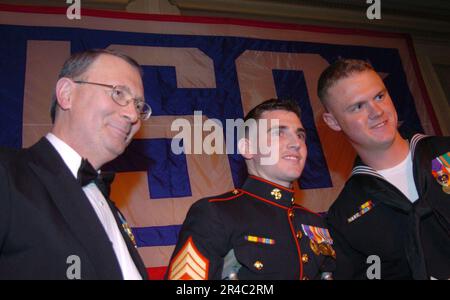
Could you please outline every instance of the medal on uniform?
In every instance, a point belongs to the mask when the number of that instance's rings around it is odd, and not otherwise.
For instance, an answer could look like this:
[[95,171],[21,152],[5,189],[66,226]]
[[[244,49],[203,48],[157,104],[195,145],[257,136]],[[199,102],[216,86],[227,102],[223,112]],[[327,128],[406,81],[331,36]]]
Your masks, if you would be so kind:
[[310,240],[310,247],[312,251],[313,251],[315,255],[319,256],[320,254],[319,246],[318,245],[314,240]]
[[302,224],[301,226],[305,234],[309,239],[313,240],[318,244],[324,243],[329,244],[333,244],[333,241],[328,230],[329,229],[308,225]]
[[442,163],[448,172],[450,172],[450,152],[447,152],[447,153],[440,156],[439,157],[440,162]]
[[436,158],[432,160],[432,174],[433,176],[436,180],[442,187],[443,192],[450,194],[450,159],[450,152],[447,153]]
[[448,186],[443,186],[443,188],[442,188],[445,193],[450,194],[450,187]]
[[335,250],[330,246],[332,245],[326,245],[329,247],[329,251],[332,258],[333,257],[335,260],[336,258],[336,254]]
[[124,231],[127,234],[135,248],[137,248],[137,246],[136,241],[131,229],[125,219],[119,211],[118,214],[120,220],[122,224],[121,224]]
[[333,256],[331,257],[336,258],[335,250],[331,247],[331,245],[324,243],[322,243],[318,245],[318,247],[320,254],[327,256]]
[[310,240],[310,247],[314,254],[318,256],[321,255],[336,257],[335,251],[332,247],[333,241],[329,233],[328,229],[323,228],[309,225],[301,224],[304,233]]

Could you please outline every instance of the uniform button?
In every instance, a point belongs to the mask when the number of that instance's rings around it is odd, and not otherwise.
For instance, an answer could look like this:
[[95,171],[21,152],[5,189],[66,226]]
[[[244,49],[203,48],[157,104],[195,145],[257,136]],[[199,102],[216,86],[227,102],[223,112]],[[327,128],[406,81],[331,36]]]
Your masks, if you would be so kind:
[[294,217],[295,215],[293,211],[291,209],[288,214],[289,217]]
[[302,233],[299,229],[296,234],[296,237],[299,239],[303,238],[302,237]]
[[295,200],[292,196],[291,200],[291,204],[294,204],[295,202]]
[[263,263],[261,261],[257,260],[254,264],[254,266],[257,270],[261,270],[263,267]]
[[304,280],[308,280],[310,279],[306,276],[305,276],[301,279]]
[[308,263],[309,259],[309,258],[307,254],[303,254],[301,260],[302,258],[302,262],[304,263]]
[[236,189],[235,189],[231,192],[235,195],[239,193],[240,192]]

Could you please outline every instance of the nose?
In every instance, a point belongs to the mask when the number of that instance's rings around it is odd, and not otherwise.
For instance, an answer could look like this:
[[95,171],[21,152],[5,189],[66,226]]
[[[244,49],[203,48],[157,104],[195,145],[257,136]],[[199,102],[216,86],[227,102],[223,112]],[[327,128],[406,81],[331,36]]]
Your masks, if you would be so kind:
[[297,151],[300,150],[302,142],[302,141],[296,134],[292,134],[290,138],[287,146],[289,150]]
[[135,124],[139,119],[139,114],[135,106],[134,101],[129,101],[129,103],[125,106],[121,107],[121,114],[122,116],[130,121],[130,123]]
[[369,118],[372,119],[376,119],[380,117],[384,114],[384,111],[380,104],[376,102],[372,101],[370,102],[369,103]]

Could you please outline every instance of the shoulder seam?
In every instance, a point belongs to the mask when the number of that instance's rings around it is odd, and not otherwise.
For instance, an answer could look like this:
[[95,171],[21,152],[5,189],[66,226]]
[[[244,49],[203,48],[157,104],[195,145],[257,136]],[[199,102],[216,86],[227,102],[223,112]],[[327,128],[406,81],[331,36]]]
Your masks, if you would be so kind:
[[242,195],[244,193],[240,192],[239,193],[230,197],[224,198],[214,198],[208,199],[208,202],[214,202],[227,201],[232,200]]

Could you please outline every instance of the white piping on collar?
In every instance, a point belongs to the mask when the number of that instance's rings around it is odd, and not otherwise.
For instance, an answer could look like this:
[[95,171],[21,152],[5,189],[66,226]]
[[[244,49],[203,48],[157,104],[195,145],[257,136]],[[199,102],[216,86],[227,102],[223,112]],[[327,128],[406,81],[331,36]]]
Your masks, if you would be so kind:
[[368,166],[360,165],[359,166],[355,166],[352,171],[351,176],[361,174],[369,175],[374,176],[379,178],[384,179],[376,170]]
[[415,149],[417,145],[418,142],[424,138],[430,136],[428,135],[420,134],[416,134],[411,138],[410,145],[412,159],[414,159]]
[[[364,165],[356,165],[352,170],[350,177],[354,175],[361,174],[370,175],[383,179],[385,178],[379,174],[376,170],[368,166]],[[414,157],[415,149],[419,141],[426,137],[428,137],[428,135],[419,134],[415,134],[411,139],[410,144],[411,158],[413,159]]]

